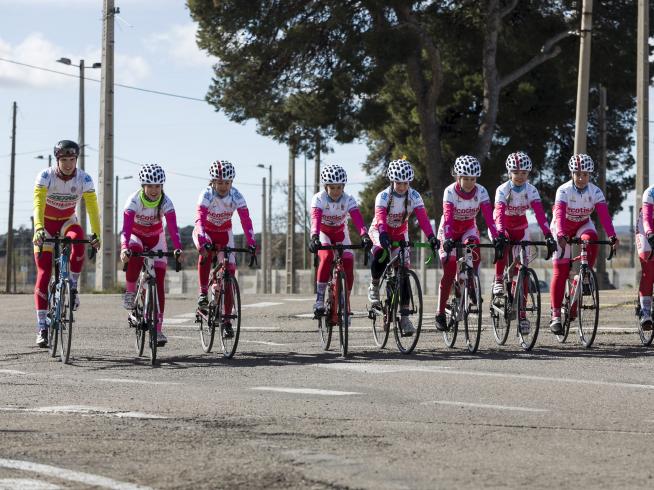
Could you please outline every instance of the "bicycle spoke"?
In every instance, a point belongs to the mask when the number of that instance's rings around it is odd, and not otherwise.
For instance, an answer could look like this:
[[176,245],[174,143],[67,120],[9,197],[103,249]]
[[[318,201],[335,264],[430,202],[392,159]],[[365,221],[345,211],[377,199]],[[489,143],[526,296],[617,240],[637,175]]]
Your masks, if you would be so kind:
[[[423,309],[423,303],[421,287],[418,277],[415,272],[409,269],[405,269],[400,276],[400,281],[396,290],[397,298],[394,305],[394,313],[393,317],[394,325],[394,335],[399,351],[405,354],[411,353],[415,348],[419,339],[422,325]],[[414,332],[410,332],[410,327],[413,327]]]

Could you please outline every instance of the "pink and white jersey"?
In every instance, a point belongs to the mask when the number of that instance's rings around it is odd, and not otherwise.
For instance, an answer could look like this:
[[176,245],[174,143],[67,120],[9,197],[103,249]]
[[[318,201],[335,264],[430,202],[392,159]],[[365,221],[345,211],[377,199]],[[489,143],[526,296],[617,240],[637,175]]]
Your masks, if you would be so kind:
[[51,219],[62,220],[69,218],[75,213],[76,206],[85,192],[95,192],[94,184],[91,176],[78,168],[75,171],[75,175],[66,180],[59,178],[57,174],[57,166],[45,169],[38,174],[35,183],[35,187],[45,187],[47,190],[44,216]]
[[642,198],[642,206],[639,218],[642,225],[638,227],[640,233],[644,233],[645,237],[654,232],[654,185],[647,188],[644,192]]
[[557,236],[573,236],[579,227],[589,222],[591,213],[597,209],[598,216],[602,225],[609,236],[616,236],[610,217],[603,193],[598,187],[591,183],[581,191],[570,180],[558,188],[556,193],[552,228],[556,228]]
[[353,197],[346,193],[342,194],[339,199],[334,201],[325,190],[314,195],[311,202],[312,218],[311,235],[317,235],[326,227],[343,229],[347,222],[349,213],[351,215],[355,226],[362,235],[366,233],[366,229],[356,201]]
[[123,231],[121,237],[121,243],[124,249],[129,242],[132,234],[145,238],[157,236],[163,233],[163,218],[165,218],[171,239],[175,248],[180,250],[181,244],[176,222],[176,215],[173,203],[169,197],[164,194],[160,206],[152,207],[146,207],[142,200],[142,190],[138,190],[131,195],[127,200],[124,210],[124,214]]
[[439,229],[442,229],[444,238],[451,238],[462,235],[468,230],[473,229],[477,229],[476,221],[476,217],[480,210],[487,222],[488,227],[493,237],[498,236],[492,216],[492,209],[488,192],[484,187],[479,184],[475,184],[475,188],[471,192],[465,193],[456,182],[450,185],[445,189],[443,197],[443,215],[440,220]]
[[[416,216],[420,219],[419,215],[424,214],[428,225],[430,221],[426,217],[423,199],[417,190],[409,188],[408,192],[403,195],[398,194],[390,189],[386,189],[377,195],[375,201],[375,215],[371,227],[381,232],[386,232],[396,235],[403,234],[407,229],[408,223],[408,219],[415,210]],[[420,223],[427,236],[433,233],[429,224],[429,234]]]
[[255,245],[254,233],[252,223],[246,201],[243,196],[236,188],[232,187],[226,196],[220,196],[211,186],[207,186],[200,194],[197,203],[196,226],[199,234],[204,235],[206,231],[210,233],[217,232],[225,232],[231,230],[232,226],[232,217],[235,211],[238,212],[248,245]]
[[532,184],[526,183],[520,186],[516,186],[509,180],[497,188],[495,198],[495,206],[493,215],[498,232],[502,233],[507,230],[523,230],[529,227],[526,215],[527,211],[531,208],[533,209],[540,227],[545,235],[550,233],[538,191]]

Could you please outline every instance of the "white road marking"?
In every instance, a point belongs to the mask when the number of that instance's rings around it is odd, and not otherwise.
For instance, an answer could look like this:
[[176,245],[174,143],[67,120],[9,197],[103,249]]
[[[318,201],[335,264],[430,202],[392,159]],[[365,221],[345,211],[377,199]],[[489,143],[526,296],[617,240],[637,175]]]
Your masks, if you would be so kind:
[[40,474],[71,481],[77,482],[92,486],[97,486],[114,490],[151,490],[149,487],[128,483],[88,473],[79,472],[49,465],[35,463],[28,461],[0,459],[0,467],[35,472]]
[[367,363],[335,363],[337,364],[330,363],[328,364],[314,364],[314,366],[327,368],[331,369],[352,371],[373,374],[395,373],[402,372],[431,372],[444,370],[453,368],[447,367],[432,368],[423,366],[412,366],[390,365]]
[[197,340],[197,337],[185,336],[178,336],[168,335],[167,338],[170,339],[184,339]]
[[117,383],[137,384],[156,385],[178,385],[181,383],[173,382],[151,381],[146,380],[134,379],[112,378],[98,378],[94,381]]
[[74,405],[68,406],[51,406],[31,408],[11,407],[0,407],[0,411],[7,412],[51,413],[52,414],[77,414],[91,416],[100,416],[124,418],[157,419],[165,419],[168,417],[141,412],[123,411],[101,407]]
[[175,315],[174,316],[173,318],[180,318],[195,319],[196,315],[197,314],[193,312],[191,313],[187,313]]
[[247,340],[243,340],[240,342],[249,343],[260,344],[274,346],[287,346],[288,344],[279,343],[263,341],[255,341]]
[[189,322],[190,320],[189,319],[181,318],[166,318],[165,317],[163,325],[171,325],[184,324]]
[[255,303],[246,305],[242,305],[242,308],[249,308],[247,307],[256,308],[262,308],[284,304],[285,303],[277,302],[258,302],[260,303]]
[[267,387],[255,387],[251,388],[252,390],[280,392],[298,394],[320,395],[325,396],[337,396],[354,395],[358,395],[363,394],[358,392],[352,392],[329,390],[302,388],[273,387]]
[[305,298],[282,298],[282,301],[293,302],[300,302],[315,301],[315,297],[307,297]]
[[432,404],[449,405],[465,407],[482,408],[494,409],[499,410],[519,411],[532,412],[548,412],[550,410],[544,409],[521,407],[499,405],[485,404],[471,403],[467,402],[447,401],[430,401],[421,403],[425,405]]
[[0,369],[0,374],[17,375],[24,375],[29,373],[27,373],[22,371],[9,369]]
[[13,490],[17,489],[24,490],[60,490],[62,487],[42,481],[30,479],[0,479],[0,490]]
[[[368,316],[368,312],[366,311],[353,311],[352,313],[352,317],[355,318],[363,318],[363,317],[367,318]],[[293,318],[309,318],[313,319],[314,317],[314,313],[302,313],[298,314],[292,315]],[[372,327],[368,327],[369,330]]]

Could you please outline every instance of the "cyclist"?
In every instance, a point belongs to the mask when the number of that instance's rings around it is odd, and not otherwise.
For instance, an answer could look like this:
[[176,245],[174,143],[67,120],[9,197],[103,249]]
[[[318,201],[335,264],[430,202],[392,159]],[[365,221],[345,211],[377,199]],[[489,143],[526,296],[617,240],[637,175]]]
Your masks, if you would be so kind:
[[636,237],[636,244],[641,266],[641,277],[639,287],[640,315],[640,325],[644,331],[652,330],[653,326],[651,311],[654,279],[654,258],[649,258],[651,252],[654,247],[654,186],[650,186],[644,192],[642,198],[642,207],[639,213],[637,224]]
[[[208,306],[208,286],[213,252],[206,249],[205,245],[212,244],[219,246],[235,247],[232,229],[232,217],[234,210],[238,212],[242,227],[251,253],[255,253],[256,245],[253,227],[246,201],[240,192],[232,186],[235,175],[235,167],[231,162],[224,160],[216,160],[211,164],[209,173],[211,178],[210,184],[200,194],[197,205],[197,211],[195,225],[193,232],[193,241],[200,254],[198,261],[199,288],[198,307],[204,307]],[[231,311],[233,303],[231,288],[227,288],[225,294],[225,311]],[[227,338],[234,336],[230,320],[225,318],[224,329]],[[230,253],[229,262],[229,270],[233,275],[236,270],[236,263],[234,255]]]
[[[528,225],[526,213],[529,208],[533,209],[537,221],[544,235],[549,252],[553,254],[556,249],[556,243],[549,228],[538,191],[533,185],[528,182],[529,174],[532,169],[532,161],[525,152],[516,152],[509,155],[504,163],[509,174],[509,180],[497,188],[495,198],[495,208],[493,214],[497,231],[501,241],[520,241],[529,239],[527,231]],[[493,287],[493,295],[504,295],[503,275],[508,261],[508,254],[504,254],[495,264],[495,281]],[[526,317],[519,320],[519,328],[523,334],[529,333],[530,327],[529,321]]]
[[[317,272],[317,294],[314,306],[314,315],[319,316],[324,314],[324,296],[333,261],[333,253],[329,250],[318,250],[320,245],[342,244],[347,245],[351,244],[347,222],[349,214],[355,227],[358,231],[366,248],[371,247],[372,243],[356,201],[353,197],[344,192],[344,188],[347,181],[346,171],[339,165],[332,164],[324,167],[320,174],[320,182],[324,186],[324,190],[315,194],[312,199],[311,206],[311,238],[309,249],[311,253],[317,253],[320,261]],[[351,291],[354,280],[354,256],[351,250],[344,250],[342,258],[345,269],[348,295]]]
[[[565,285],[571,269],[570,247],[567,241],[570,237],[578,237],[584,240],[597,240],[598,236],[594,225],[590,218],[591,213],[596,210],[600,222],[608,235],[613,249],[617,248],[619,242],[617,238],[603,193],[598,187],[589,182],[590,176],[594,169],[594,163],[590,156],[583,154],[575,154],[569,159],[568,166],[571,173],[571,180],[563,184],[557,189],[553,211],[552,232],[556,237],[558,246],[557,251],[553,256],[553,274],[550,288],[552,313],[550,329],[553,333],[558,335],[564,332],[561,320],[561,305],[563,300]],[[589,245],[588,250],[588,262],[592,268],[595,264],[597,253],[597,245]],[[563,259],[558,257],[564,249]]]
[[[410,187],[410,183],[414,178],[414,171],[410,162],[403,158],[390,162],[387,171],[387,177],[391,183],[390,187],[377,194],[375,201],[375,215],[370,229],[370,233],[373,243],[373,259],[371,265],[371,281],[368,292],[368,299],[372,305],[380,305],[379,283],[389,257],[385,257],[383,263],[381,260],[384,250],[390,248],[393,241],[408,240],[408,219],[412,213],[416,216],[419,226],[428,238],[429,243],[434,251],[438,250],[439,242],[434,233],[426,211],[422,197],[418,191]],[[404,335],[411,335],[415,334],[415,328],[406,314],[402,314],[400,320],[400,327]],[[408,252],[405,257],[405,266],[410,267],[410,258]],[[403,299],[409,300],[408,294],[402,294]],[[397,254],[400,249],[396,249],[392,253]]]
[[[503,246],[503,242],[498,239],[498,233],[495,227],[491,202],[487,190],[475,181],[481,176],[481,165],[475,157],[468,155],[463,155],[456,158],[453,169],[454,182],[445,189],[443,197],[443,215],[440,221],[438,232],[438,237],[441,242],[440,256],[443,267],[443,275],[440,282],[439,291],[439,297],[435,320],[437,329],[441,331],[447,331],[448,327],[445,314],[445,309],[452,285],[455,279],[457,267],[457,258],[451,254],[456,240],[469,244],[474,243],[480,243],[480,236],[476,221],[476,217],[480,210],[486,222],[490,234],[496,247]],[[478,269],[480,261],[479,253],[475,253],[473,257],[473,266]]]
[[[83,198],[86,205],[93,235],[91,244],[94,248],[99,249],[100,219],[97,198],[92,177],[77,167],[77,160],[80,153],[80,147],[76,142],[69,140],[61,140],[54,147],[56,166],[45,169],[38,174],[34,187],[33,208],[35,233],[33,239],[37,275],[34,295],[37,320],[37,337],[36,344],[40,347],[47,347],[47,325],[48,289],[53,263],[53,244],[44,243],[45,238],[52,238],[56,233],[74,239],[84,239],[84,234],[76,214],[77,203]],[[74,299],[74,310],[78,308],[80,303],[77,287],[84,259],[84,244],[76,244],[72,246],[70,264],[70,276],[71,294]]]
[[[130,257],[130,252],[141,252],[145,250],[168,251],[163,225],[163,218],[165,218],[168,232],[174,247],[174,253],[180,261],[182,253],[175,210],[172,201],[163,191],[163,185],[166,180],[164,169],[158,164],[143,164],[139,171],[139,177],[141,188],[129,196],[124,209],[120,259],[124,263],[128,263],[126,274],[126,289],[123,300],[124,309],[131,310],[134,306],[137,282],[144,261],[143,257]],[[167,265],[167,258],[154,258],[157,286],[158,308],[157,333],[157,346],[165,346],[167,338],[162,331],[165,305],[165,293],[164,282]]]

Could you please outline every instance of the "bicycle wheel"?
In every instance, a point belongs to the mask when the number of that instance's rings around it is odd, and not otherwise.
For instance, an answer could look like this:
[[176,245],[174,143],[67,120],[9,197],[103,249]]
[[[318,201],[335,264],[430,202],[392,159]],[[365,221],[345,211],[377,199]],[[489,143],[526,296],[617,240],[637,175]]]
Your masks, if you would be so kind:
[[479,278],[476,272],[469,271],[464,294],[465,299],[464,322],[464,329],[466,344],[469,352],[474,353],[478,350],[480,339],[482,319],[482,305],[481,290]]
[[148,285],[148,290],[146,298],[146,313],[145,317],[148,331],[150,352],[150,359],[152,367],[156,364],[157,352],[157,328],[158,312],[156,286],[154,285]]
[[205,353],[211,352],[215,336],[215,323],[217,308],[216,298],[214,296],[214,289],[213,284],[210,284],[209,289],[209,303],[206,310],[201,311],[200,307],[196,313],[196,320],[199,324],[200,337],[202,348]]
[[71,293],[69,280],[65,280],[60,299],[61,306],[62,308],[58,332],[59,331],[60,358],[63,363],[69,363],[70,351],[72,338],[73,322],[73,305],[74,299]]
[[571,318],[570,320],[571,311],[570,284],[568,279],[565,285],[565,290],[563,302],[561,308],[561,320],[564,331],[563,334],[556,335],[557,340],[561,343],[563,343],[566,341],[569,334],[570,326]]
[[490,314],[492,322],[493,332],[495,340],[498,345],[504,345],[507,339],[510,328],[511,314],[511,300],[508,289],[505,295],[492,295],[490,307]]
[[443,338],[447,347],[453,348],[455,344],[458,332],[458,322],[460,314],[461,304],[461,295],[459,282],[455,280],[455,282],[451,288],[445,310],[446,322],[449,328],[448,331],[442,332]]
[[339,339],[341,356],[346,358],[348,350],[348,336],[350,312],[348,297],[347,292],[347,287],[345,273],[342,271],[338,273],[337,282],[337,286],[335,290],[336,294],[337,308],[337,320],[339,331]]
[[325,289],[324,303],[325,309],[324,308],[325,313],[317,318],[320,337],[321,348],[325,351],[329,351],[332,335],[332,326],[328,319],[331,315],[332,301],[332,289],[333,287],[331,279]]
[[143,327],[144,321],[145,289],[141,287],[139,279],[139,283],[137,286],[137,294],[135,300],[134,307],[130,316],[131,316],[133,324],[132,325],[135,331],[135,345],[139,358],[143,355],[145,344],[146,331]]
[[55,279],[51,278],[50,284],[48,289],[49,293],[48,298],[48,315],[49,319],[48,328],[48,349],[51,357],[55,357],[57,352],[58,340],[58,329],[60,314],[60,309],[56,297],[56,286]]
[[[537,275],[533,269],[527,268],[522,270],[519,275],[516,287],[518,320],[518,336],[521,347],[526,351],[531,350],[535,345],[538,335],[540,326],[541,306],[541,301]],[[526,318],[529,322],[529,330],[523,332],[520,328],[520,319]],[[526,285],[526,293],[522,293]]]
[[[390,297],[387,293],[385,297],[381,299],[381,306],[376,308],[371,306],[368,317],[372,319],[372,326],[373,336],[375,343],[380,349],[384,348],[388,340],[390,330],[389,309],[391,295]],[[387,284],[384,276],[380,283],[380,292],[383,291],[387,292]]]
[[[221,303],[219,306],[219,310],[224,312],[219,326],[220,330],[220,338],[224,357],[228,358],[232,358],[236,351],[240,333],[241,315],[240,291],[236,277],[230,276],[224,283],[225,294],[221,294]],[[231,291],[233,301],[230,311],[225,311],[225,306],[224,301],[227,291]],[[231,324],[232,335],[229,335],[229,327]]]
[[637,295],[635,303],[635,314],[637,321],[639,336],[642,345],[646,347],[651,345],[654,338],[654,329],[644,331],[640,323],[641,308],[640,307],[640,297]]
[[[423,314],[423,303],[421,287],[419,280],[415,272],[407,269],[399,274],[399,283],[396,289],[398,295],[394,303],[395,314],[393,315],[394,325],[393,332],[399,351],[404,354],[410,354],[415,348],[419,339],[421,330]],[[402,317],[406,317],[413,326],[416,331],[411,335],[406,335],[402,330],[400,324]]]
[[[590,268],[580,272],[578,288],[582,292],[576,296],[580,299],[577,308],[578,312],[579,328],[578,334],[581,341],[585,348],[590,348],[594,341],[597,331],[599,316],[599,291],[597,285],[596,275],[594,270]],[[583,284],[588,282],[588,294],[583,294]]]

